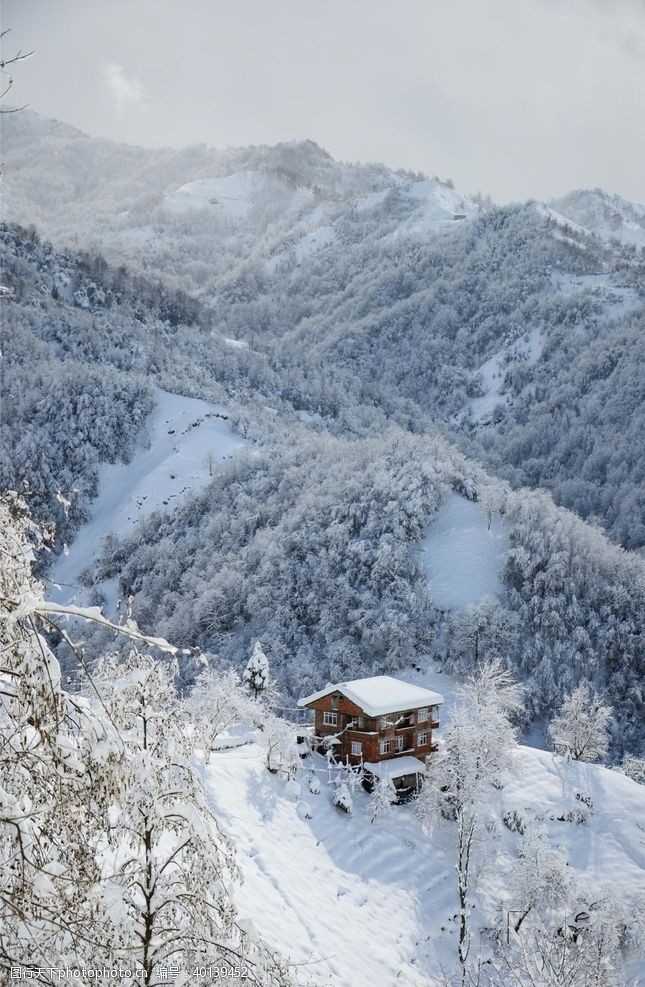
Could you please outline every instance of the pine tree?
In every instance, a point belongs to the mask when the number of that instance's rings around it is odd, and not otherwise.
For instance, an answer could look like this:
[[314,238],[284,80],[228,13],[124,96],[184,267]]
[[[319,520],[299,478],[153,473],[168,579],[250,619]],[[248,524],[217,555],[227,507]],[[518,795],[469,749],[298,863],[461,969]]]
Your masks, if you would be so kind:
[[266,690],[269,684],[269,667],[268,660],[263,650],[259,641],[256,641],[250,658],[243,673],[243,680],[247,685],[256,699]]

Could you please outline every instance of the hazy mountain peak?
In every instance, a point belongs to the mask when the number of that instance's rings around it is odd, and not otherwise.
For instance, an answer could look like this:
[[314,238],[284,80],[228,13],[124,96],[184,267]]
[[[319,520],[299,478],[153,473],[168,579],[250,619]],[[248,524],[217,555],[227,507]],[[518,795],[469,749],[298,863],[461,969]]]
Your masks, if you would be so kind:
[[559,213],[568,219],[603,239],[615,239],[638,246],[645,246],[645,205],[630,201],[616,194],[607,192],[601,189],[577,189],[558,199],[554,200],[549,204]]

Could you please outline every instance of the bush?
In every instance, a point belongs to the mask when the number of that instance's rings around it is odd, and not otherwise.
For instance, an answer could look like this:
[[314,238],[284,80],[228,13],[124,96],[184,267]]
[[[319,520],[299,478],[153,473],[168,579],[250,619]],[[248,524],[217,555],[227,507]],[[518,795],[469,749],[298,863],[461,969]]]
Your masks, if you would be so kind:
[[353,802],[349,787],[345,784],[341,784],[334,795],[333,803],[336,808],[348,814],[352,813],[353,806]]

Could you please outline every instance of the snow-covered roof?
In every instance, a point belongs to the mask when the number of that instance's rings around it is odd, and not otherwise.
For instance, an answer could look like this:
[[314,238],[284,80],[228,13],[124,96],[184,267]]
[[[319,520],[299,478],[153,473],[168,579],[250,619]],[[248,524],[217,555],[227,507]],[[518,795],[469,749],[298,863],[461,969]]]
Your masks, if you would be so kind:
[[298,706],[304,707],[332,693],[339,692],[359,707],[369,716],[374,717],[396,712],[443,704],[443,696],[433,691],[397,679],[390,676],[376,676],[334,684],[328,684],[323,690],[298,700]]
[[391,779],[413,774],[425,773],[426,769],[424,764],[420,760],[413,756],[407,755],[408,756],[396,757],[379,762],[364,762],[364,768],[376,777]]

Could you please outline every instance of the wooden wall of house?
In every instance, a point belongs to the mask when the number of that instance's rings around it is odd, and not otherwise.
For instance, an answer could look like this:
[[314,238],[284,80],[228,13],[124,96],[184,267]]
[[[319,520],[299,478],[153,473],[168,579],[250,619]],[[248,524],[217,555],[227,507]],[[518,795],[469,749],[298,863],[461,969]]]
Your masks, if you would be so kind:
[[[428,719],[424,722],[417,723],[417,711],[402,711],[390,714],[386,717],[370,718],[355,704],[337,692],[324,697],[309,705],[314,712],[314,730],[317,737],[327,737],[339,734],[340,743],[336,748],[336,757],[348,763],[375,762],[391,759],[408,754],[423,760],[436,748],[433,732],[438,727],[436,707],[429,707]],[[411,726],[399,728],[394,724],[408,712]],[[337,724],[325,724],[324,713],[336,713]],[[384,739],[390,739],[390,752],[380,753],[380,742]],[[427,742],[422,747],[416,743],[417,734],[424,731],[427,735]],[[353,740],[362,744],[362,754],[352,754],[351,747]],[[363,718],[361,728],[348,729],[348,723]],[[397,750],[396,739],[399,735],[404,738],[403,750]],[[384,727],[382,722],[386,718],[392,725]]]

